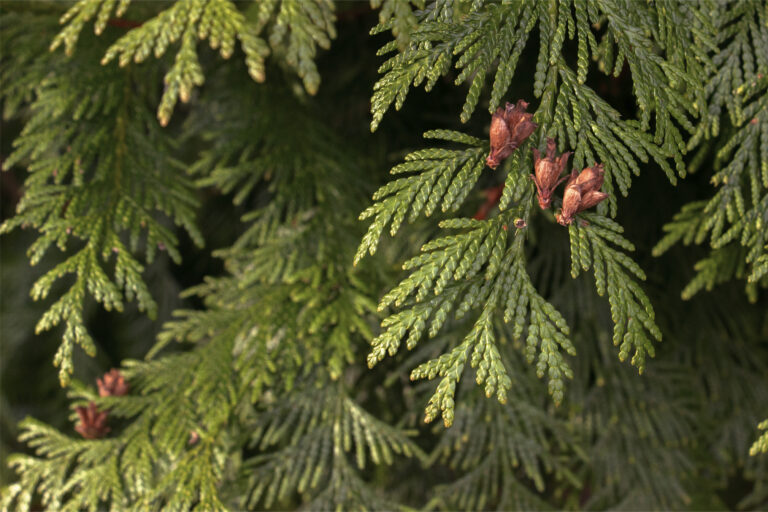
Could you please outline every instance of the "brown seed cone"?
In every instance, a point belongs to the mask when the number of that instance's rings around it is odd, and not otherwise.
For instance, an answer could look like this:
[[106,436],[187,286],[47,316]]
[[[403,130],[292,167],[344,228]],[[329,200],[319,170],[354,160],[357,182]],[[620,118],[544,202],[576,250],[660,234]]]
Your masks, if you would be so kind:
[[548,137],[547,142],[546,158],[541,158],[539,151],[535,148],[533,149],[535,174],[530,176],[536,185],[539,205],[543,209],[547,209],[550,205],[553,191],[562,181],[568,178],[568,176],[560,177],[566,166],[568,159],[572,153],[568,152],[564,153],[558,157],[556,155],[556,143],[554,139]]
[[490,152],[485,162],[490,168],[494,169],[516,149],[525,139],[531,135],[538,125],[531,121],[533,114],[525,112],[528,103],[520,99],[515,106],[507,102],[505,108],[499,107],[492,117],[490,132]]
[[108,416],[106,412],[99,412],[94,402],[90,402],[87,408],[82,406],[75,408],[79,418],[79,423],[75,426],[75,430],[84,438],[89,439],[94,439],[102,437],[111,430],[106,424]]
[[510,134],[505,117],[505,110],[500,106],[493,115],[490,130],[490,145],[491,149],[485,163],[491,168],[494,169],[507,157],[511,154],[512,150],[508,148]]
[[522,100],[518,100],[517,104],[513,106],[507,102],[505,110],[507,126],[510,132],[510,144],[514,149],[520,146],[524,140],[528,138],[539,125],[531,121],[533,114],[525,112],[529,103]]
[[592,190],[582,195],[582,196],[578,212],[594,207],[608,197],[608,194],[598,191]]
[[571,223],[575,214],[579,211],[579,206],[581,202],[581,187],[572,182],[573,178],[566,187],[563,198],[563,206],[560,214],[556,216],[557,222],[565,226]]
[[97,384],[100,397],[113,396],[122,396],[128,393],[129,388],[124,378],[118,369],[113,369],[104,374],[102,378],[97,379]]
[[595,163],[592,167],[588,167],[583,169],[576,179],[576,184],[581,185],[583,194],[591,190],[596,191],[600,189],[604,181],[604,172],[602,164]]
[[596,163],[594,166],[584,169],[578,175],[574,169],[566,186],[563,201],[563,206],[560,214],[556,215],[557,222],[565,226],[571,224],[575,215],[582,211],[595,206],[608,197],[608,194],[598,191],[604,180],[604,171],[602,165]]

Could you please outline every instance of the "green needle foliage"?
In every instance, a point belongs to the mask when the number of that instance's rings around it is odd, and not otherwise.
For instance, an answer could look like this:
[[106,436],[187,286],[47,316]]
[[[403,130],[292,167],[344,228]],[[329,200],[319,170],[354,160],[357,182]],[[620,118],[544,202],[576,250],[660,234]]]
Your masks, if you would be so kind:
[[[0,496],[0,510],[429,510],[764,509],[768,503],[768,307],[768,8],[759,0],[652,0],[374,0],[354,3],[329,0],[171,0],[159,2],[83,0],[64,3],[0,2],[0,85],[3,179],[0,328],[2,386],[0,447],[10,453]],[[562,185],[554,186],[551,209],[538,207],[534,155],[553,138],[559,154],[573,152],[562,176],[602,163],[604,202],[576,212],[570,225],[556,212],[572,207]],[[499,148],[499,125],[488,131],[492,113],[522,98],[537,128],[492,170],[485,159]],[[43,378],[53,357],[62,391]],[[733,287],[734,280],[746,280],[747,294]]]
[[602,296],[607,292],[614,324],[613,343],[619,347],[619,357],[622,362],[628,357],[630,351],[635,350],[631,360],[641,373],[645,367],[645,356],[656,354],[648,334],[660,342],[662,335],[656,323],[654,310],[646,294],[634,279],[645,280],[645,274],[634,261],[621,252],[608,245],[609,242],[627,251],[634,251],[634,246],[620,234],[624,231],[621,226],[607,218],[591,214],[586,214],[589,224],[583,227],[574,224],[570,224],[571,274],[575,279],[581,270],[593,269],[598,294]]
[[[626,197],[634,174],[641,172],[637,162],[653,157],[674,184],[677,178],[666,159],[674,157],[680,176],[684,176],[682,136],[673,119],[690,131],[694,129],[687,116],[696,112],[690,97],[701,97],[700,86],[686,73],[704,69],[692,59],[682,58],[677,67],[654,53],[652,40],[633,27],[651,19],[662,27],[687,19],[697,28],[705,25],[692,10],[630,10],[609,2],[581,6],[582,22],[578,29],[570,2],[529,4],[522,2],[487,6],[436,2],[422,13],[424,21],[413,34],[410,46],[387,61],[379,70],[384,75],[374,87],[372,129],[376,128],[392,101],[399,110],[411,83],[418,84],[425,80],[428,91],[449,70],[453,55],[458,55],[456,84],[472,78],[461,118],[466,122],[474,110],[490,67],[497,66],[488,109],[493,112],[506,94],[528,34],[539,22],[541,37],[533,91],[542,100],[534,119],[542,125],[540,131],[559,138],[561,146],[573,148],[575,169],[600,161],[606,168],[604,190],[611,193],[616,185]],[[480,365],[477,381],[485,384],[486,394],[505,402],[510,379],[499,359],[490,326],[493,312],[506,303],[505,321],[514,321],[518,338],[527,323],[526,354],[530,363],[537,359],[538,374],[549,376],[549,390],[557,404],[563,397],[564,379],[573,375],[561,352],[576,355],[568,327],[558,311],[535,291],[524,268],[523,231],[518,231],[508,245],[507,228],[516,216],[528,224],[533,193],[526,176],[531,164],[528,145],[522,146],[506,167],[507,178],[498,217],[485,221],[443,221],[442,228],[473,229],[466,234],[437,239],[421,247],[423,254],[405,263],[404,270],[417,269],[382,299],[378,309],[402,306],[413,292],[412,307],[383,320],[384,332],[374,340],[369,366],[398,351],[401,340],[407,335],[406,347],[412,349],[429,323],[429,336],[435,336],[454,306],[459,317],[475,307],[483,311],[466,339],[449,353],[414,370],[411,379],[443,377],[427,409],[427,422],[441,412],[447,427],[452,423],[455,388],[471,350],[471,366]],[[424,137],[471,145],[464,151],[435,148],[413,152],[391,174],[418,173],[384,185],[373,197],[377,202],[361,214],[361,219],[375,217],[358,250],[356,262],[368,251],[372,255],[386,225],[394,237],[404,219],[414,222],[422,211],[428,216],[440,205],[443,212],[458,211],[482,173],[486,148],[476,137],[443,130],[426,133]],[[646,353],[655,354],[648,336],[661,340],[649,299],[633,279],[645,279],[643,271],[624,254],[606,245],[606,240],[630,252],[633,245],[618,234],[623,228],[608,218],[591,217],[596,225],[586,229],[571,227],[573,277],[593,266],[599,295],[608,294],[614,322],[614,344],[619,345],[622,361],[634,349],[632,361],[642,373]],[[579,66],[575,73],[560,55],[566,32],[572,39],[579,29],[594,37],[586,22],[608,26],[599,47],[595,42],[595,55],[603,68],[620,70],[627,59],[641,116],[640,121],[626,120],[584,84],[589,53],[586,34],[579,45]],[[666,30],[663,41],[673,45],[680,33]],[[691,41],[707,35],[704,30],[690,32]],[[610,212],[617,215],[616,196],[611,194]],[[648,134],[652,112],[656,131]],[[382,52],[396,50],[390,43]],[[487,263],[482,279],[477,275]]]
[[[180,47],[173,64],[164,77],[165,88],[156,114],[161,125],[167,125],[178,98],[185,103],[189,101],[193,88],[203,84],[204,77],[197,53],[197,41],[207,39],[211,48],[218,51],[223,59],[231,58],[237,41],[243,51],[250,76],[257,82],[265,81],[265,60],[272,48],[288,66],[294,68],[302,79],[307,92],[315,94],[319,85],[320,78],[313,60],[317,46],[327,49],[335,36],[333,4],[330,0],[309,0],[305,2],[270,0],[254,4],[245,12],[241,12],[231,0],[187,0],[176,2],[122,37],[109,47],[100,61],[105,64],[117,59],[122,68],[131,62],[140,63],[153,54],[156,58],[163,56],[170,45],[180,41]],[[132,0],[121,0],[116,7],[116,0],[79,0],[59,21],[67,25],[54,39],[51,45],[52,50],[63,44],[67,54],[72,54],[83,26],[95,17],[94,31],[97,35],[102,33],[114,9],[114,17],[121,18]],[[271,26],[268,37],[269,45],[261,35],[267,25]]]
[[[561,422],[541,410],[541,394],[529,386],[533,381],[524,377],[514,391],[509,404],[502,405],[486,400],[471,390],[465,393],[465,400],[457,407],[455,425],[445,433],[432,454],[433,459],[439,460],[452,469],[461,473],[460,477],[436,488],[436,495],[433,502],[444,508],[467,510],[494,509],[534,509],[549,508],[540,495],[547,487],[547,474],[553,474],[556,481],[565,488],[579,488],[578,478],[558,457],[558,453],[578,453],[579,448]],[[512,356],[510,363],[515,364],[516,359]]]
[[[39,81],[36,85],[28,122],[14,142],[14,150],[4,162],[5,169],[23,161],[28,167],[29,174],[25,182],[25,196],[18,204],[17,215],[0,226],[3,234],[17,227],[33,227],[40,235],[27,251],[32,265],[38,263],[53,245],[64,251],[69,241],[75,252],[38,279],[31,292],[34,299],[46,299],[56,281],[71,273],[76,279],[42,317],[35,328],[39,332],[64,323],[65,329],[61,345],[54,359],[62,384],[66,385],[72,372],[72,353],[76,343],[92,356],[96,349],[83,320],[83,309],[86,296],[92,297],[107,309],[123,310],[123,301],[135,299],[141,309],[154,318],[157,307],[141,275],[145,268],[137,256],[142,251],[145,262],[152,263],[158,250],[165,250],[176,263],[181,260],[178,237],[168,226],[167,219],[184,228],[198,246],[204,243],[195,222],[196,201],[191,182],[168,154],[176,142],[160,130],[146,106],[157,99],[153,90],[140,87],[138,77],[128,72],[90,66],[83,73],[82,62],[93,58],[93,52],[82,51],[72,60],[57,59],[49,54],[43,54],[30,64]],[[22,87],[11,82],[7,87],[12,91]],[[66,129],[57,131],[60,122]]]
[[[747,293],[756,301],[758,283],[764,287],[768,282],[768,161],[768,58],[763,50],[768,36],[768,12],[760,2],[716,3],[717,42],[722,50],[712,58],[714,66],[706,76],[705,92],[708,108],[703,114],[694,135],[687,145],[691,148],[701,146],[694,165],[710,154],[711,148],[703,142],[719,135],[723,129],[728,140],[714,152],[715,172],[709,180],[718,189],[710,199],[687,203],[665,228],[667,234],[653,250],[659,256],[676,242],[701,244],[708,240],[711,250],[710,254],[696,264],[697,275],[682,292],[684,298],[689,298],[702,289],[711,290],[715,284],[734,278],[747,279]],[[721,127],[721,113],[727,112],[728,125]]]
[[[763,433],[758,440],[754,443],[750,449],[750,455],[755,455],[759,453],[764,453],[768,452],[768,433]],[[758,426],[759,429],[764,430],[768,430],[768,421],[762,421]]]
[[291,394],[291,399],[278,403],[257,418],[251,430],[249,442],[263,451],[276,447],[275,451],[252,458],[244,468],[248,475],[247,508],[257,508],[258,503],[270,508],[295,491],[302,493],[314,488],[326,488],[306,507],[326,509],[330,506],[348,506],[361,503],[367,508],[380,508],[393,506],[366,486],[346,457],[346,453],[354,453],[357,468],[364,469],[368,459],[375,465],[392,465],[395,456],[403,455],[410,457],[420,454],[420,450],[399,430],[377,420],[363,410],[333,384],[328,387],[321,386],[317,383],[304,390],[299,388]]

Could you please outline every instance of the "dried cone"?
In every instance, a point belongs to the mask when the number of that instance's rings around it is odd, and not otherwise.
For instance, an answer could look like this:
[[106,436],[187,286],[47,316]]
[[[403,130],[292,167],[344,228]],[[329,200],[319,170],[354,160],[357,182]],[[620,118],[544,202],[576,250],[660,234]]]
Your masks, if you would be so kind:
[[86,439],[94,439],[103,437],[110,430],[106,423],[107,421],[107,412],[99,412],[94,402],[90,402],[87,408],[82,406],[75,408],[79,418],[79,422],[74,429]]
[[578,212],[581,201],[581,191],[579,186],[569,180],[569,182],[566,186],[563,198],[563,206],[560,214],[556,215],[557,222],[565,226],[570,224],[573,220],[573,216]]
[[603,165],[595,163],[592,167],[584,168],[581,173],[576,176],[575,172],[571,174],[571,179],[575,179],[575,183],[584,187],[583,192],[591,191],[596,191],[600,189],[604,181],[604,174]]
[[526,112],[528,103],[520,99],[515,106],[507,102],[505,108],[499,107],[492,117],[490,132],[490,142],[491,150],[485,162],[490,168],[494,169],[528,138],[539,125],[530,121],[534,115]]
[[571,152],[564,153],[558,157],[556,154],[556,143],[554,139],[548,137],[546,154],[545,158],[541,158],[539,151],[535,148],[533,149],[535,174],[531,175],[537,189],[538,201],[541,208],[546,210],[550,205],[553,191],[561,182],[568,178],[568,175],[560,177],[564,170]]
[[510,133],[506,122],[504,109],[500,106],[493,115],[490,130],[490,144],[491,150],[485,162],[490,168],[495,169],[501,161],[510,155],[513,150],[508,148]]
[[562,211],[556,217],[557,222],[565,226],[571,224],[575,215],[584,210],[591,208],[595,206],[608,197],[608,194],[599,191],[604,181],[604,172],[602,164],[595,164],[594,166],[583,169],[578,175],[574,169],[572,172],[564,193]]
[[525,112],[529,103],[522,100],[518,100],[517,104],[513,106],[507,102],[505,110],[507,125],[510,132],[510,142],[514,150],[521,145],[536,129],[539,126],[531,121],[533,114]]
[[113,396],[122,396],[128,393],[129,388],[124,378],[118,369],[112,369],[101,378],[96,380],[100,397]]

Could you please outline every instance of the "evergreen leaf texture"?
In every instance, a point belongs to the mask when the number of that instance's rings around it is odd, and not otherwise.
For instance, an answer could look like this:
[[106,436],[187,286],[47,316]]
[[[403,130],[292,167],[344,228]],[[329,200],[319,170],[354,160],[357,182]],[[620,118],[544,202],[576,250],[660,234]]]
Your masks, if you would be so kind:
[[2,104],[0,243],[0,445],[8,465],[0,469],[0,511],[446,510],[764,510],[768,505],[768,98],[768,8],[760,0],[536,0],[261,0],[252,3],[229,0],[78,0],[64,3],[0,2],[0,100]]
[[[147,107],[155,99],[153,90],[140,87],[139,78],[129,72],[82,65],[95,57],[92,50],[80,52],[74,59],[61,60],[45,53],[30,63],[40,80],[32,93],[29,118],[21,134],[14,141],[14,150],[4,162],[5,169],[22,162],[28,169],[24,199],[18,203],[16,216],[1,224],[0,233],[19,228],[33,228],[40,234],[27,251],[31,264],[38,264],[52,247],[68,252],[66,258],[38,279],[30,291],[34,300],[46,299],[57,281],[70,274],[76,278],[42,316],[35,329],[39,332],[64,324],[65,330],[55,361],[63,385],[73,371],[72,360],[75,344],[94,356],[95,345],[84,323],[82,311],[89,296],[108,309],[122,310],[125,300],[136,300],[140,309],[154,317],[157,305],[142,277],[145,264],[152,262],[161,250],[177,263],[181,260],[178,237],[170,225],[181,226],[198,246],[204,244],[195,219],[197,203],[192,184],[169,154],[176,141],[161,131]],[[60,123],[68,128],[60,132],[53,128]],[[8,89],[20,87],[10,82]]]
[[[674,10],[626,9],[618,3],[584,4],[578,24],[570,2],[528,4],[521,2],[488,5],[436,2],[422,12],[423,20],[408,47],[387,60],[379,70],[384,76],[375,84],[372,104],[374,130],[393,101],[399,110],[411,85],[425,82],[428,90],[449,70],[456,54],[457,84],[471,80],[461,118],[466,122],[474,110],[487,75],[496,66],[489,108],[492,113],[506,93],[530,31],[539,24],[540,42],[533,87],[541,102],[533,118],[540,126],[532,138],[556,137],[560,148],[572,149],[574,170],[601,161],[605,170],[604,190],[610,198],[597,212],[616,216],[618,203],[615,188],[625,197],[640,164],[653,158],[673,183],[686,174],[682,158],[686,148],[680,129],[694,131],[689,117],[697,113],[693,98],[703,98],[702,86],[691,79],[690,72],[702,72],[710,58],[697,50],[695,60],[672,52],[667,59],[655,53],[654,45],[672,44],[671,38],[687,36],[675,31],[645,35],[639,28],[643,22],[666,23],[687,19],[702,30],[687,33],[688,41],[713,42],[694,8],[678,6]],[[459,318],[475,307],[483,312],[463,343],[438,358],[415,369],[410,378],[443,378],[427,408],[427,422],[441,414],[447,426],[452,424],[455,388],[469,356],[471,367],[479,366],[477,382],[485,385],[486,393],[504,403],[510,382],[490,328],[492,314],[503,311],[505,320],[515,324],[518,338],[526,328],[526,352],[529,362],[536,360],[539,376],[548,376],[548,387],[556,404],[562,400],[565,379],[573,375],[563,354],[576,355],[565,319],[532,286],[525,270],[524,229],[517,229],[511,238],[506,232],[516,218],[527,226],[532,216],[533,190],[527,177],[532,143],[520,146],[505,166],[505,185],[497,218],[469,221],[457,218],[443,221],[441,227],[470,230],[465,234],[430,241],[422,247],[422,254],[406,262],[403,268],[414,271],[382,299],[378,308],[407,306],[382,322],[383,333],[376,338],[368,362],[372,367],[387,354],[396,355],[403,337],[411,350],[425,331],[434,337],[453,309]],[[405,219],[413,223],[422,212],[428,217],[440,205],[443,212],[458,210],[481,175],[488,146],[470,135],[437,130],[424,136],[469,145],[465,151],[434,148],[409,153],[404,162],[391,170],[392,174],[415,173],[387,184],[374,193],[375,203],[361,214],[361,219],[374,218],[358,250],[356,262],[367,252],[373,254],[387,224],[393,237]],[[645,280],[645,274],[631,258],[605,242],[632,251],[634,246],[620,235],[622,227],[606,217],[590,217],[594,225],[583,229],[570,226],[572,273],[576,278],[580,269],[594,268],[598,294],[608,293],[614,324],[614,340],[623,361],[633,349],[632,361],[642,373],[646,354],[654,355],[651,339],[662,339],[649,298],[635,280]],[[626,59],[641,118],[627,121],[586,84],[586,60],[592,54],[602,70],[620,72]],[[574,38],[580,30],[579,60],[575,72],[560,54],[566,35]],[[595,40],[589,23],[607,26],[602,39],[591,48],[585,41]],[[655,131],[649,130],[653,115]],[[676,171],[667,162],[673,159]]]
[[[308,93],[315,94],[319,85],[320,78],[313,59],[318,47],[327,49],[335,36],[333,4],[330,0],[310,0],[303,2],[271,0],[252,5],[243,13],[231,0],[179,0],[150,19],[139,24],[111,45],[102,56],[101,63],[105,65],[116,59],[122,68],[131,62],[140,63],[153,55],[158,58],[164,55],[170,45],[181,42],[173,64],[164,77],[164,90],[157,112],[158,119],[162,126],[167,125],[177,101],[188,102],[194,88],[203,84],[204,76],[199,62],[197,46],[198,42],[207,39],[211,49],[217,50],[223,59],[230,59],[238,42],[243,52],[250,76],[257,82],[265,81],[265,60],[271,51],[279,53],[285,64],[293,68],[302,79]],[[115,0],[80,0],[62,16],[61,23],[67,24],[52,41],[51,50],[64,45],[67,54],[72,54],[83,26],[94,18],[94,31],[97,35],[102,33],[112,13],[119,19],[125,13],[132,0],[122,0],[116,5]],[[269,24],[268,37],[264,32]]]
[[[703,289],[711,290],[715,285],[734,278],[745,280],[747,294],[756,301],[758,286],[768,286],[768,230],[765,225],[768,212],[768,60],[764,51],[764,43],[768,38],[768,14],[760,2],[747,2],[743,4],[725,3],[717,4],[716,39],[720,51],[712,57],[713,66],[706,75],[705,94],[708,99],[707,106],[689,143],[689,148],[700,148],[691,165],[695,170],[706,157],[714,158],[716,171],[709,180],[717,189],[709,199],[687,203],[665,228],[666,234],[654,248],[654,254],[660,255],[675,243],[708,243],[712,251],[695,265],[696,275],[682,292],[683,298],[689,298]],[[713,155],[705,141],[719,136],[722,130],[726,140]],[[723,116],[727,124],[721,127]]]

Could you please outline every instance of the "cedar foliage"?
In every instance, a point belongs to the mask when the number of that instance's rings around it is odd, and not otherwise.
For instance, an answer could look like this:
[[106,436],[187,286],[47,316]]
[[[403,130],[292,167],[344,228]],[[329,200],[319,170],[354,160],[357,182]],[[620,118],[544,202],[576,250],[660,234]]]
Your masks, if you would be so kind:
[[[2,308],[4,451],[12,450],[0,500],[2,510],[137,510],[390,509],[409,507],[444,510],[730,508],[759,509],[768,505],[768,307],[768,7],[763,1],[483,0],[377,0],[349,3],[326,0],[180,0],[165,2],[81,0],[68,4],[0,3],[3,200],[17,202],[14,213],[3,207]],[[558,152],[573,151],[573,170],[602,162],[609,198],[565,228],[537,206],[532,153],[550,137],[557,139]],[[494,171],[486,167],[490,113],[519,97],[529,101],[538,129]],[[80,439],[73,429],[77,409],[92,402],[108,415],[110,431],[98,439]],[[124,396],[100,396],[89,381],[116,365],[131,387]],[[51,357],[66,395],[56,389]],[[487,193],[504,185],[497,204]]]

